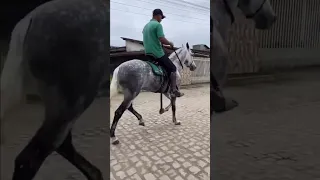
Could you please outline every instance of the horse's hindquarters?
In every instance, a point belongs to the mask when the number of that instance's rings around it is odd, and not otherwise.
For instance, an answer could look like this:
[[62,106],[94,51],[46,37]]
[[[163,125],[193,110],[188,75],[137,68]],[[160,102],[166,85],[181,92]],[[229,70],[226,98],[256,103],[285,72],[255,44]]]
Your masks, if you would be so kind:
[[122,88],[126,88],[130,90],[135,92],[139,92],[142,90],[146,91],[155,92],[159,90],[161,86],[161,78],[153,73],[151,66],[145,62],[141,60],[132,60],[123,63],[119,66],[118,79],[119,84]]

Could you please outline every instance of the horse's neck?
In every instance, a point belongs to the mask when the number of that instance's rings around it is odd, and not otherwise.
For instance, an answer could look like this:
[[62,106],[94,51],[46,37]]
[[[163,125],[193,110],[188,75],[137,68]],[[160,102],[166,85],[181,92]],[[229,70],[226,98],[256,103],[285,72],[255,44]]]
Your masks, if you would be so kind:
[[[173,54],[171,59],[174,65],[176,66],[177,70],[177,71],[181,71],[182,69],[181,64],[182,62],[182,64],[183,66],[183,60],[185,60],[181,58],[183,58],[183,55],[180,55],[183,53],[179,53],[178,55],[179,57],[180,58],[178,60],[177,55],[176,56],[175,52],[173,52],[174,54]],[[181,61],[181,63],[180,62],[179,60],[180,59]]]
[[[182,69],[181,65],[178,59],[176,58],[175,62],[174,60],[173,62],[177,69],[177,71],[181,71]],[[180,56],[179,58],[181,59]]]
[[221,36],[225,39],[227,35],[227,31],[230,27],[232,24],[232,18],[226,7],[225,0],[215,0],[212,4],[212,6],[210,6],[214,9],[210,12],[212,12],[213,26],[218,30]]

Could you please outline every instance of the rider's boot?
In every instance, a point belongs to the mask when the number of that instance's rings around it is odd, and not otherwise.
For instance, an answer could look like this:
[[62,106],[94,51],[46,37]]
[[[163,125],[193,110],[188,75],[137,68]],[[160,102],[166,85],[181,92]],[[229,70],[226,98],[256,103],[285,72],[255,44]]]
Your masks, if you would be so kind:
[[172,72],[170,75],[171,87],[171,96],[174,97],[181,97],[185,94],[181,92],[180,92],[177,87],[177,74],[176,72]]

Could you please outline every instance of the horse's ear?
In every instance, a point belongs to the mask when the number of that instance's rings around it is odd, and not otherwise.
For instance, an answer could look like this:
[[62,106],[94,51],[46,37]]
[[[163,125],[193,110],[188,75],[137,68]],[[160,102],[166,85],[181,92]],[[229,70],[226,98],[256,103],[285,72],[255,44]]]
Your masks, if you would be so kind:
[[187,41],[186,46],[189,51],[189,45]]

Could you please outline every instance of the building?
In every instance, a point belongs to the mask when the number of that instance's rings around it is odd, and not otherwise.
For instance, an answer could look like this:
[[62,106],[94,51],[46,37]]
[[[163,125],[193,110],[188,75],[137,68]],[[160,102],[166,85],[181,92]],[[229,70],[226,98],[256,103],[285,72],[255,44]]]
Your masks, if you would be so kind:
[[203,44],[199,44],[197,45],[193,45],[193,49],[196,50],[205,51],[210,52],[210,49],[207,45]]
[[229,74],[239,74],[263,72],[277,69],[310,66],[320,66],[320,19],[319,17],[320,1],[312,0],[270,0],[278,18],[270,30],[255,30],[253,21],[246,19],[239,10],[236,15],[236,20],[229,31],[228,43],[229,49],[229,55],[228,70]]

